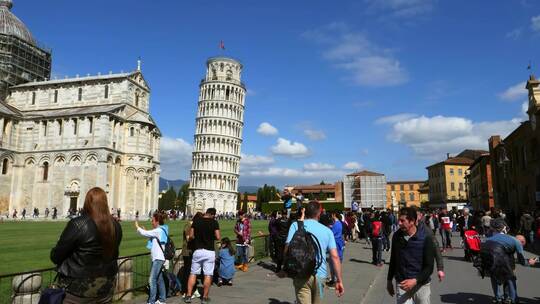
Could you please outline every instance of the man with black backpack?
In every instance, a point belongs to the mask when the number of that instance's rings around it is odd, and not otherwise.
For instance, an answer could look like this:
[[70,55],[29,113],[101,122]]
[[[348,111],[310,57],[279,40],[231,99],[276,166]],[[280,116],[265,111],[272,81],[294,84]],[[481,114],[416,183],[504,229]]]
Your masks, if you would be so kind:
[[285,259],[285,270],[288,276],[293,278],[293,283],[295,290],[297,304],[307,304],[320,303],[322,295],[324,289],[323,285],[328,275],[326,263],[326,254],[330,253],[330,261],[333,265],[337,278],[335,285],[336,296],[341,297],[344,292],[340,259],[336,247],[336,243],[332,231],[327,227],[318,222],[321,212],[321,206],[319,202],[315,201],[311,201],[302,212],[301,218],[290,227],[284,251]]

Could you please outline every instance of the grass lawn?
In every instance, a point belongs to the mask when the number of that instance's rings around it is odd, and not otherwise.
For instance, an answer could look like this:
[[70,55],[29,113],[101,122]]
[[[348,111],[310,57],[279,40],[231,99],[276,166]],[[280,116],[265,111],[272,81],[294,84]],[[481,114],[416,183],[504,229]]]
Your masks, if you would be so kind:
[[[52,267],[54,266],[51,262],[49,257],[51,249],[56,243],[67,222],[59,222],[5,221],[0,223],[0,266],[0,274],[29,271],[31,270]],[[133,221],[122,222],[123,236],[120,248],[120,256],[130,255],[148,252],[146,248],[146,239],[137,234]],[[182,242],[182,232],[185,221],[168,221],[169,229],[172,238],[177,248],[181,248]],[[227,237],[234,238],[233,228],[236,221],[231,221],[220,221],[220,226],[222,237],[229,236]],[[255,236],[259,230],[267,234],[267,221],[260,220],[258,221],[252,221],[252,235]],[[151,228],[150,221],[142,221],[139,223],[147,229]]]

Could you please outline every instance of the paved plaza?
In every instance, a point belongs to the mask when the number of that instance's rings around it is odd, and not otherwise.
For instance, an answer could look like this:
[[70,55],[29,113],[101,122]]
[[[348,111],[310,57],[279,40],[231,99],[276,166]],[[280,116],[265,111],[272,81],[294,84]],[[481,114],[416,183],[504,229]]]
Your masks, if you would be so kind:
[[[388,295],[385,289],[388,264],[381,268],[371,265],[371,248],[363,243],[348,243],[345,252],[343,277],[345,285],[345,295],[341,298],[336,297],[333,290],[326,289],[323,303],[328,304],[348,303],[363,304],[382,304],[395,303],[395,300]],[[225,304],[235,303],[242,304],[260,303],[277,304],[294,304],[294,291],[291,278],[277,278],[270,269],[271,264],[267,259],[257,265],[253,264],[247,273],[237,272],[234,287],[218,287],[213,285],[210,292],[212,303]],[[489,278],[482,280],[470,263],[463,261],[463,250],[458,248],[444,254],[444,261],[445,265],[446,279],[440,284],[434,273],[432,280],[432,303],[464,304],[469,303],[487,304],[491,302],[492,294]],[[517,265],[518,281],[518,292],[522,304],[540,303],[540,293],[538,289],[539,268],[527,268]],[[180,298],[169,298],[167,303],[184,303]],[[145,303],[144,298],[129,302],[132,304],[138,304]],[[454,236],[452,244],[459,244],[459,238]],[[383,258],[389,260],[389,253],[383,252]],[[192,303],[200,303],[198,299]],[[526,252],[527,257],[532,255]]]

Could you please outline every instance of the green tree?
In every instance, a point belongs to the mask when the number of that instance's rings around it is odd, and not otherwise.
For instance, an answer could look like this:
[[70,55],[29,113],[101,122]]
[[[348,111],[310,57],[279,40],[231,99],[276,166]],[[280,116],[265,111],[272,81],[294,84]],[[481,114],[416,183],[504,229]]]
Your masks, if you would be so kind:
[[180,189],[179,190],[177,198],[178,202],[178,207],[181,211],[185,212],[189,195],[189,183],[185,183],[187,184],[182,185]]
[[242,194],[239,191],[237,195],[237,200],[236,209],[237,211],[241,210],[241,201],[242,197],[241,199]]
[[320,185],[325,185],[325,183],[323,179],[320,183]]
[[174,208],[175,201],[177,196],[175,190],[171,187],[164,193],[162,195],[158,202],[158,208],[162,210],[169,210]]
[[248,196],[247,192],[244,192],[243,196],[242,211],[247,212],[248,208]]
[[322,201],[327,199],[327,194],[325,193],[321,190],[318,195],[318,200]]

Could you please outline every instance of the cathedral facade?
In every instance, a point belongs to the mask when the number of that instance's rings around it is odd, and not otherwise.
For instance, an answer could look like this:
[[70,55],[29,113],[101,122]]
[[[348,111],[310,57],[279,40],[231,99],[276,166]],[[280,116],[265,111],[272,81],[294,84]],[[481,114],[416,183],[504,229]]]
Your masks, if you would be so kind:
[[[161,133],[149,113],[150,89],[139,67],[134,72],[48,80],[49,69],[43,76],[26,72],[16,63],[10,64],[9,58],[0,56],[0,81],[5,89],[0,96],[0,212],[4,214],[25,208],[29,211],[33,208],[43,209],[56,207],[61,215],[83,206],[86,192],[93,187],[101,187],[107,192],[110,208],[121,208],[123,216],[134,216],[137,211],[143,215],[157,208],[160,167],[159,158],[159,148]],[[35,54],[40,54],[35,42],[23,24],[8,18],[12,5],[11,1],[0,0],[0,14],[6,14],[0,20],[0,51],[2,41],[11,41],[37,50]],[[32,61],[47,67],[47,62]]]

